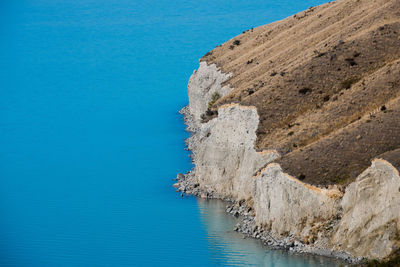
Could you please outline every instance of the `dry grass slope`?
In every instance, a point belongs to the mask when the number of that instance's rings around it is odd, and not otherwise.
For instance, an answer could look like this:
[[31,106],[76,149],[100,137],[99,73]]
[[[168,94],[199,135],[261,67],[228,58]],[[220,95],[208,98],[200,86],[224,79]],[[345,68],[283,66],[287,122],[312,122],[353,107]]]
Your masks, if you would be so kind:
[[[249,30],[207,53],[201,60],[217,64],[225,73],[232,72],[233,76],[228,82],[234,90],[228,95],[213,103],[212,110],[224,104],[235,102],[245,105],[255,105],[261,118],[256,143],[257,149],[276,149],[284,156],[278,161],[286,171],[308,183],[323,185],[338,183],[348,184],[370,164],[371,159],[380,155],[400,148],[400,0],[341,0],[312,8],[281,21]],[[396,157],[391,156],[392,162],[398,165],[399,155],[396,151]]]

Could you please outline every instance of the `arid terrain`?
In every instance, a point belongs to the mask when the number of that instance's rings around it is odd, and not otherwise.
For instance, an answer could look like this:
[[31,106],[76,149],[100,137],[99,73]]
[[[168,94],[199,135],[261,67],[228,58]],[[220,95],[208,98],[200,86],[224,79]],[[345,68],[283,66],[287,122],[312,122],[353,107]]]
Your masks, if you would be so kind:
[[369,166],[374,158],[388,159],[395,167],[400,168],[400,0],[344,0],[328,3],[318,7],[311,7],[305,11],[278,22],[246,31],[206,54],[201,60],[210,64],[215,63],[222,72],[234,74],[224,83],[233,88],[230,93],[210,103],[209,111],[203,117],[204,122],[215,116],[218,107],[228,103],[238,103],[245,106],[255,106],[261,119],[257,131],[256,150],[275,149],[282,155],[276,161],[288,173],[307,183],[324,186],[334,184],[347,185]]

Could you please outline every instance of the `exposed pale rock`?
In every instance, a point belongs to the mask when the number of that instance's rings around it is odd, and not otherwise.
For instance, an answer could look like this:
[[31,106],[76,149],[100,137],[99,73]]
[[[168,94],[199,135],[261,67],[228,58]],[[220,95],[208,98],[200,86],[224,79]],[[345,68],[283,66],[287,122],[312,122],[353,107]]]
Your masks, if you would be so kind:
[[194,146],[193,157],[195,166],[194,173],[201,187],[209,191],[218,193],[222,197],[233,197],[237,199],[250,199],[253,194],[252,176],[256,170],[279,156],[276,151],[270,151],[258,152],[254,149],[254,145],[259,119],[256,109],[253,107],[247,107],[233,104],[223,106],[218,109],[218,117],[206,123],[202,124],[200,129],[192,138],[201,145]]
[[[242,214],[245,206],[247,214],[247,222],[239,227],[241,232],[270,241],[275,244],[286,246],[296,239],[309,245],[301,248],[301,251],[340,257],[358,256],[372,258],[383,258],[389,256],[400,244],[400,179],[398,171],[388,162],[383,160],[374,160],[371,166],[360,175],[355,182],[349,185],[344,196],[339,190],[319,188],[302,182],[294,177],[284,173],[280,165],[276,163],[269,163],[280,156],[275,150],[257,152],[254,147],[259,121],[259,115],[255,107],[236,104],[229,104],[218,107],[218,116],[205,123],[201,123],[201,117],[206,111],[214,93],[224,96],[230,92],[230,87],[221,85],[232,75],[222,73],[214,64],[210,65],[202,61],[198,70],[191,76],[188,87],[189,105],[182,110],[187,125],[192,135],[187,141],[188,148],[192,151],[192,158],[195,165],[194,170],[185,175],[178,175],[176,187],[182,192],[199,196],[203,198],[228,198],[240,204],[237,209],[229,209],[232,214]],[[254,173],[267,164],[269,164],[254,177]],[[240,200],[249,200],[242,205]],[[283,241],[289,237],[288,242]]]
[[309,238],[311,228],[316,225],[321,225],[333,218],[338,212],[338,200],[341,196],[341,192],[336,189],[323,189],[306,184],[291,176],[283,172],[280,166],[276,163],[272,163],[259,172],[255,177],[254,186],[255,190],[254,195],[254,207],[256,214],[256,220],[257,224],[265,226],[273,234],[277,236],[284,236],[291,235],[303,240]]
[[255,171],[279,156],[276,151],[255,152],[254,146],[259,120],[257,110],[253,107],[246,107],[233,104],[223,106],[218,109],[218,117],[213,119],[206,123],[201,123],[201,117],[206,111],[214,93],[218,93],[222,97],[231,91],[230,87],[221,85],[232,76],[229,74],[222,73],[215,64],[209,65],[205,62],[201,62],[198,70],[194,71],[189,81],[188,87],[189,103],[188,107],[183,110],[189,130],[194,134],[187,140],[188,148],[193,152],[192,156],[195,166],[192,174],[201,189],[224,198],[229,197],[240,199],[250,199],[252,195],[252,176]]
[[200,65],[198,69],[194,71],[189,80],[188,87],[188,91],[189,103],[188,108],[191,115],[193,119],[194,126],[199,126],[201,118],[201,115],[205,113],[208,107],[208,103],[211,101],[213,93],[218,93],[221,97],[227,95],[231,90],[229,85],[225,86],[221,85],[233,75],[231,74],[226,74],[217,69],[217,66],[214,64],[209,65],[205,62],[200,62]]
[[343,209],[343,216],[339,224],[338,229],[333,238],[332,242],[337,249],[342,249],[356,256],[362,256],[370,258],[383,258],[389,255],[393,250],[393,246],[399,245],[399,241],[400,227],[400,179],[399,172],[388,161],[377,159],[372,162],[372,165],[359,176],[356,181],[347,188],[341,204]]

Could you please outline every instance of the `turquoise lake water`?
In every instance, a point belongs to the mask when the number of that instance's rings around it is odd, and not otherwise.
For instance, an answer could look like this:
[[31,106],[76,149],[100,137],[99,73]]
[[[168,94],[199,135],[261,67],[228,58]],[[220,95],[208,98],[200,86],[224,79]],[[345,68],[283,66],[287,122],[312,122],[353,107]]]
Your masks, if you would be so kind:
[[187,137],[181,116],[176,112],[187,103],[186,85],[191,73],[198,65],[198,59],[210,49],[247,29],[277,20],[325,1],[311,0],[264,1],[190,0],[163,1],[113,0],[1,0],[0,6],[0,266],[206,266],[210,265],[327,266],[337,264],[329,259],[268,250],[254,239],[243,239],[241,235],[233,232],[234,218],[224,213],[225,204],[217,201],[196,200],[192,197],[182,198],[171,186],[177,172],[186,172],[192,167],[183,141]]

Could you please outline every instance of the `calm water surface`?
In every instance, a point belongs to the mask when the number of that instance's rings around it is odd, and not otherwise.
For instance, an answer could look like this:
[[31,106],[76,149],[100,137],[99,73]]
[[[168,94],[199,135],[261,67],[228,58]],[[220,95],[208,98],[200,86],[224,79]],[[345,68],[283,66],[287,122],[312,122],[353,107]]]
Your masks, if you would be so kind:
[[303,266],[336,265],[333,261],[321,258],[293,255],[278,251],[268,251],[255,240],[246,239],[231,230],[235,220],[223,213],[224,203],[188,198],[182,199],[171,186],[175,173],[189,170],[191,166],[183,141],[186,136],[182,119],[176,112],[187,103],[186,87],[189,76],[198,65],[198,58],[217,45],[249,28],[277,20],[313,5],[325,2],[320,0],[263,1],[191,0],[162,1],[114,0],[1,0],[0,6],[0,266],[169,266],[244,265],[287,266]]

